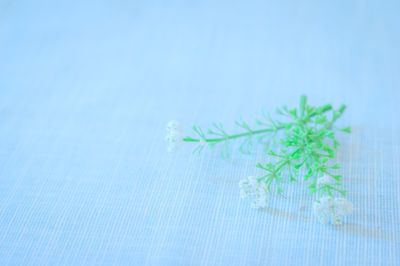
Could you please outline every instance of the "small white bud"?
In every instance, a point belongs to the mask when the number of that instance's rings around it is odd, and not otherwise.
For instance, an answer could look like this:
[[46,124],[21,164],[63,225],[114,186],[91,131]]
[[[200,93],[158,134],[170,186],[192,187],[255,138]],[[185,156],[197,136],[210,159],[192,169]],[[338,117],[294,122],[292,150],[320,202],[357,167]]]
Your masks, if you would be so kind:
[[318,200],[313,203],[313,209],[314,213],[317,217],[320,222],[325,224],[330,223],[334,225],[338,225],[342,224],[342,219],[343,221],[344,216],[350,214],[353,210],[353,205],[349,201],[344,198],[336,198],[324,196]]
[[269,200],[269,191],[267,186],[264,182],[257,180],[257,178],[253,176],[250,176],[245,179],[241,180],[239,183],[240,190],[240,194],[242,198],[251,198],[253,201],[251,207],[254,208],[266,208]]
[[166,128],[167,132],[165,139],[168,143],[168,148],[167,148],[169,152],[176,150],[181,143],[183,139],[183,129],[181,125],[178,121],[172,120],[167,123],[167,124]]

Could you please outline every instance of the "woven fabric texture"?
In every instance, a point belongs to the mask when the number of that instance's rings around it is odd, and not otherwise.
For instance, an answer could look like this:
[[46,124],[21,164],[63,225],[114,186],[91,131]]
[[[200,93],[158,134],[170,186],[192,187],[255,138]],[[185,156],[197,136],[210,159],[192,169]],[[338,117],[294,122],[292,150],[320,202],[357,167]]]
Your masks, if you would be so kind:
[[[400,32],[399,1],[86,1],[2,0],[0,4],[0,265],[325,265],[400,265],[400,118]],[[238,180],[258,173],[254,165],[267,159],[262,153],[246,156],[234,153],[230,160],[222,160],[217,151],[206,151],[198,156],[192,154],[193,146],[188,145],[173,154],[166,153],[165,124],[172,119],[180,120],[188,133],[193,123],[205,126],[218,121],[233,129],[235,119],[257,120],[263,110],[272,112],[281,105],[296,106],[301,94],[307,94],[311,104],[345,104],[349,107],[339,125],[354,127],[352,135],[340,135],[341,146],[338,155],[349,199],[355,205],[355,212],[340,228],[319,224],[310,212],[311,199],[296,184],[286,192],[286,199],[272,199],[270,207],[264,211],[257,211],[239,197]]]

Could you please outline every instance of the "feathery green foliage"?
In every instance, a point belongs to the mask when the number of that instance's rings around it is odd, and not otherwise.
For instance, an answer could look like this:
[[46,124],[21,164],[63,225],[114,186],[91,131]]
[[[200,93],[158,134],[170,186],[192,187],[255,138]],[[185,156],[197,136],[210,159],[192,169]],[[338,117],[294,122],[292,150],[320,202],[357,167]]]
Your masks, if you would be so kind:
[[[342,187],[342,176],[335,172],[341,166],[337,163],[333,163],[339,143],[334,134],[338,131],[350,133],[350,127],[338,128],[334,125],[347,108],[343,105],[336,110],[329,104],[318,107],[309,105],[306,96],[301,96],[299,108],[291,108],[283,107],[278,109],[277,113],[281,119],[275,120],[265,114],[261,119],[256,121],[258,128],[252,128],[247,122],[237,120],[236,124],[240,129],[239,133],[233,134],[228,133],[221,124],[214,123],[211,128],[206,131],[197,126],[193,127],[196,137],[184,137],[183,142],[191,142],[199,144],[194,152],[201,152],[205,146],[213,146],[221,145],[222,156],[227,157],[229,153],[229,144],[235,141],[242,141],[239,148],[242,153],[250,153],[255,143],[260,143],[264,145],[268,161],[255,165],[265,173],[256,179],[266,184],[269,191],[275,191],[279,194],[283,192],[282,184],[287,181],[294,182],[302,177],[308,184],[309,191],[313,194],[317,192],[320,197],[324,195],[332,197],[336,194],[345,195],[346,191]],[[317,179],[323,176],[329,176],[334,181],[318,184]]]

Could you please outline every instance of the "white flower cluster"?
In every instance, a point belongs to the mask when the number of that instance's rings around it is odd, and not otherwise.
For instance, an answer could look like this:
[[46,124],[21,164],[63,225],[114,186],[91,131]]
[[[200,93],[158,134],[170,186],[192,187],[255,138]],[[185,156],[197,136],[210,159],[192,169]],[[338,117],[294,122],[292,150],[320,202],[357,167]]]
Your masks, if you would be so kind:
[[329,176],[327,175],[325,175],[317,179],[317,187],[320,188],[324,185],[334,184],[336,181],[336,180]]
[[313,209],[315,214],[321,223],[330,223],[334,225],[338,225],[342,224],[343,216],[350,214],[353,210],[353,204],[344,198],[337,197],[336,198],[325,196],[318,200],[313,203]]
[[251,207],[254,208],[266,208],[268,203],[269,197],[269,191],[267,185],[263,182],[258,181],[255,176],[250,176],[245,179],[241,180],[239,183],[240,190],[240,194],[242,198],[251,198],[253,201]]
[[171,152],[177,149],[177,147],[181,144],[183,137],[183,129],[181,125],[178,121],[172,120],[167,123],[167,124],[166,128],[167,132],[165,139],[168,143],[168,151]]

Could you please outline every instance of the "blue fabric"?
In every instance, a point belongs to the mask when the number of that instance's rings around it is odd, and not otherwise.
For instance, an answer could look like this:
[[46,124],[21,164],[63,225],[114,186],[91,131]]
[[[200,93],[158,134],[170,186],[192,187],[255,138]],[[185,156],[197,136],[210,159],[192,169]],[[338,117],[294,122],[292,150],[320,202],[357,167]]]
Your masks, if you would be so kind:
[[[324,265],[400,265],[399,195],[400,191],[400,121],[399,117],[400,83],[400,34],[399,1],[91,1],[44,1],[2,0],[0,4],[0,265]],[[313,104],[347,104],[349,108],[340,124],[354,127],[351,136],[340,136],[342,144],[338,157],[349,196],[356,209],[345,225],[337,228],[319,224],[313,217],[309,207],[302,211],[299,207],[302,201],[309,206],[309,198],[297,194],[297,188],[285,199],[275,199],[266,211],[252,210],[248,203],[239,199],[238,181],[245,176],[257,174],[254,164],[265,159],[262,153],[248,157],[235,155],[228,161],[221,160],[217,152],[207,151],[199,156],[191,155],[192,146],[188,145],[175,154],[167,154],[164,139],[166,121],[173,119],[181,121],[187,130],[195,123],[205,126],[216,120],[230,126],[240,116],[252,122],[264,110],[272,110],[281,104],[296,105],[300,94],[307,94]]]

